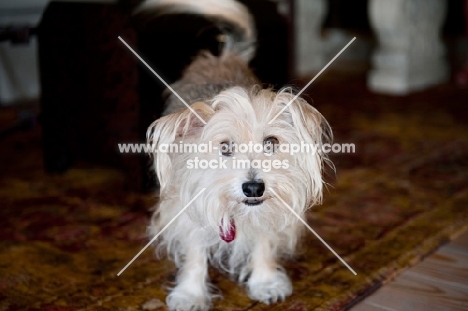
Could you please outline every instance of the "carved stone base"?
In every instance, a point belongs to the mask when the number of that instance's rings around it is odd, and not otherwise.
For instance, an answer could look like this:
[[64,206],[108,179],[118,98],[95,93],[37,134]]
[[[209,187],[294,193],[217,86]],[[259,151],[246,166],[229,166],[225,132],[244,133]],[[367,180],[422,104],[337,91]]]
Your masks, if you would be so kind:
[[375,92],[399,95],[404,95],[414,91],[421,90],[434,85],[442,83],[448,80],[449,76],[448,66],[445,61],[439,61],[434,62],[433,64],[428,63],[424,64],[405,65],[398,68],[391,68],[385,69],[381,68],[371,70],[368,76],[368,87]]
[[368,85],[370,89],[377,92],[402,95],[446,81],[449,77],[449,71],[445,55],[445,49],[439,35],[444,19],[446,11],[446,0],[370,0],[369,5],[369,12],[372,26],[378,38],[379,45],[372,58],[373,67],[368,76]]

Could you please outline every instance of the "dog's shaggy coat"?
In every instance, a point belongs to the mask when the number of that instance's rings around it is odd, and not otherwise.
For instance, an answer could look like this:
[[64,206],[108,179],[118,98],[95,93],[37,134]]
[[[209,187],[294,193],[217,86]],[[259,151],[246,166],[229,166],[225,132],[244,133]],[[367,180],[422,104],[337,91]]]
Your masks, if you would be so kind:
[[[331,136],[330,128],[320,113],[301,98],[296,98],[288,87],[277,92],[262,88],[258,80],[248,67],[248,62],[253,55],[255,36],[252,19],[245,7],[233,0],[184,1],[180,0],[148,0],[136,12],[160,14],[190,13],[203,15],[213,19],[224,32],[224,47],[221,55],[215,56],[203,50],[185,70],[183,77],[171,86],[192,107],[192,112],[172,93],[168,93],[164,115],[150,126],[147,133],[148,142],[155,146],[154,167],[160,183],[160,201],[152,218],[150,234],[154,236],[170,223],[183,207],[204,189],[203,193],[162,233],[157,247],[171,256],[179,269],[176,282],[166,300],[169,310],[208,310],[215,296],[209,282],[207,270],[209,263],[225,271],[246,286],[250,298],[267,303],[283,300],[292,293],[292,285],[285,271],[278,263],[279,257],[293,255],[303,226],[284,204],[284,202],[302,217],[308,208],[321,202],[323,185],[322,172],[326,157],[319,152],[294,153],[280,152],[282,145],[306,143],[320,145]],[[174,144],[213,144],[213,150],[197,150],[193,152],[162,152],[160,146]],[[189,166],[193,162],[224,163],[224,167],[204,168]],[[242,152],[235,147],[248,144],[264,146],[262,150]],[[238,160],[250,165],[238,167]]]

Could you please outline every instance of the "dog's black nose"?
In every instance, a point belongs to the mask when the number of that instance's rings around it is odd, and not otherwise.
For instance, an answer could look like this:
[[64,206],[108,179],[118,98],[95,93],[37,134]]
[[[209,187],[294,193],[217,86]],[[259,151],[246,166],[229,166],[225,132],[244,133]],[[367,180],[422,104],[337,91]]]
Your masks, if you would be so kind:
[[263,195],[265,188],[265,184],[262,182],[247,182],[242,184],[242,190],[246,197],[260,197]]

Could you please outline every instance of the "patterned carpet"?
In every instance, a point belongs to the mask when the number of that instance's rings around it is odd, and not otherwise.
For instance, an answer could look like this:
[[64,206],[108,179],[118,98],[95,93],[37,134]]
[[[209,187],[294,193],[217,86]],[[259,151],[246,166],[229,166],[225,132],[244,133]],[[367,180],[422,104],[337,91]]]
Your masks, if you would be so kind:
[[[308,223],[359,273],[355,277],[310,233],[301,245],[301,252],[294,261],[284,262],[293,281],[294,293],[284,302],[268,306],[250,301],[243,288],[236,286],[225,276],[213,270],[211,274],[213,282],[223,293],[224,299],[215,301],[214,310],[337,310],[346,309],[408,267],[416,263],[442,243],[447,242],[467,226],[468,214],[468,110],[465,104],[468,91],[446,85],[406,97],[378,96],[365,90],[363,78],[343,77],[336,80],[322,80],[311,88],[309,94],[335,130],[336,141],[356,144],[356,154],[334,156],[338,174],[329,177],[331,185],[325,193],[325,203],[308,212]],[[114,169],[81,165],[62,175],[46,175],[42,170],[39,129],[36,127],[2,137],[0,160],[0,310],[35,310],[58,311],[83,310],[165,310],[166,288],[174,278],[175,270],[172,262],[156,260],[151,250],[145,251],[119,278],[116,274],[146,243],[145,233],[151,207],[157,200],[156,195],[143,195],[125,191],[123,174]],[[8,112],[2,111],[1,120],[8,119]]]

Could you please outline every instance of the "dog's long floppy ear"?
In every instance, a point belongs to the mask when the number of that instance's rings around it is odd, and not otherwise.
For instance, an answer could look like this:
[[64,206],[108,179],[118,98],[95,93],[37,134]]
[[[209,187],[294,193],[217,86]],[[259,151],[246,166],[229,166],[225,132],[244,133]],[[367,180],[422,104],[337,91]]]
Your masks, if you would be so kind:
[[[324,181],[322,177],[326,166],[334,168],[326,153],[324,153],[322,148],[324,144],[331,144],[333,139],[332,131],[328,123],[321,113],[312,106],[305,100],[301,98],[296,98],[284,112],[289,115],[291,123],[299,140],[305,144],[313,145],[315,149],[301,150],[301,155],[297,159],[300,167],[306,171],[308,178],[307,183],[309,184],[308,191],[308,201],[310,205],[320,204],[322,201],[322,194]],[[295,97],[290,93],[289,96],[291,100]]]
[[197,102],[189,106],[193,109],[184,109],[163,117],[153,122],[149,127],[146,134],[147,140],[147,144],[152,147],[150,152],[153,157],[154,167],[160,184],[161,190],[168,184],[171,175],[172,165],[170,156],[167,150],[162,151],[161,145],[166,144],[166,146],[177,141],[196,136],[200,136],[204,127],[214,113],[214,111],[208,104],[201,102]]

